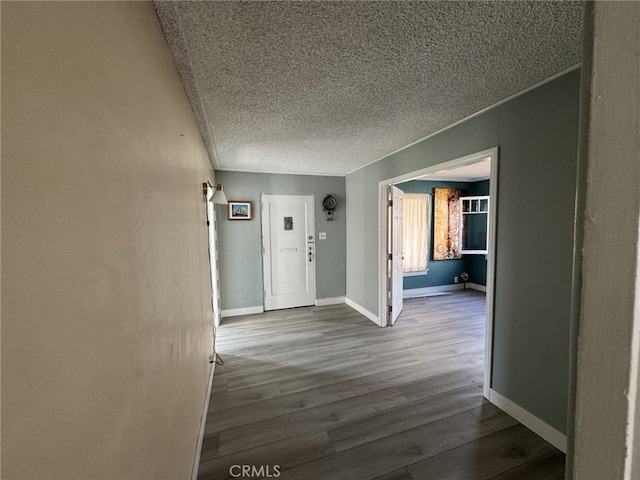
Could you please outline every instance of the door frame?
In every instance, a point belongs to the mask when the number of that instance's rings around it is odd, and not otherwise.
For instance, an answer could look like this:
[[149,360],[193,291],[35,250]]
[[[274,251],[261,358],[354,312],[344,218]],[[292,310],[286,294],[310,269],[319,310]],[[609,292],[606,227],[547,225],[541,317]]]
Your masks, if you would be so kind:
[[219,264],[217,228],[217,222],[215,204],[207,200],[215,193],[214,187],[208,178],[206,185],[207,192],[205,196],[207,224],[209,264],[210,270],[212,293],[212,300],[214,335],[216,335],[217,329],[221,323],[221,292],[220,287]]
[[[398,293],[395,288],[396,284],[393,274],[396,268],[397,254],[401,256],[400,263],[404,258],[404,253],[401,245],[399,253],[396,243],[402,243],[404,236],[404,220],[401,228],[397,228],[396,221],[397,206],[398,198],[400,198],[400,209],[403,210],[404,192],[394,185],[389,185],[387,188],[387,245],[386,249],[387,261],[387,308],[385,311],[385,326],[393,326],[402,310],[403,296],[403,289],[400,289],[400,305],[397,313],[396,310],[397,304],[395,300]],[[400,232],[399,238],[397,233]]]
[[485,347],[485,358],[483,392],[484,397],[489,398],[491,384],[495,290],[495,267],[498,197],[498,146],[465,156],[435,164],[431,166],[378,182],[378,289],[379,307],[378,324],[382,327],[386,327],[387,279],[386,265],[387,203],[387,186],[403,182],[425,174],[432,173],[476,163],[488,157],[491,157],[490,184],[490,198],[487,271]]

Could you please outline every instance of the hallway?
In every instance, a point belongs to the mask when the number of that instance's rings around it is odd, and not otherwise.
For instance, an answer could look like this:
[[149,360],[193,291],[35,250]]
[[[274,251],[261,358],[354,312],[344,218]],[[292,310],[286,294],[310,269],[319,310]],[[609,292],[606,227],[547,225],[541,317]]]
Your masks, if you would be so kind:
[[256,468],[254,478],[279,473],[279,478],[302,479],[460,479],[563,478],[565,455],[482,398],[485,295],[474,291],[457,291],[451,295],[408,300],[394,328],[381,329],[345,305],[285,310],[226,319],[220,329],[217,349],[226,364],[216,367],[199,471],[200,479],[232,478],[244,464]]

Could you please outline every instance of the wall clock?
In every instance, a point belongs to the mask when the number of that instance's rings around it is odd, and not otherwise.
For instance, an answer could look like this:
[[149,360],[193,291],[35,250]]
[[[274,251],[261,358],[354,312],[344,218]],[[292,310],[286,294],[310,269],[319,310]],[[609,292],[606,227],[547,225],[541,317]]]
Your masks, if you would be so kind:
[[322,202],[323,208],[327,217],[327,221],[332,221],[333,219],[334,212],[337,206],[336,198],[329,194],[324,198]]

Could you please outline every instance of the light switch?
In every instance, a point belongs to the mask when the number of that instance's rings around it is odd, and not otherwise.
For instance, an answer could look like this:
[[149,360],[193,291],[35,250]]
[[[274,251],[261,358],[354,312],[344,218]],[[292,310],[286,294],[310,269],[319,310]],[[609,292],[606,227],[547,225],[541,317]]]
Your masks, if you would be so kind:
[[319,237],[318,235],[319,240],[325,240],[326,238],[326,232],[319,232]]

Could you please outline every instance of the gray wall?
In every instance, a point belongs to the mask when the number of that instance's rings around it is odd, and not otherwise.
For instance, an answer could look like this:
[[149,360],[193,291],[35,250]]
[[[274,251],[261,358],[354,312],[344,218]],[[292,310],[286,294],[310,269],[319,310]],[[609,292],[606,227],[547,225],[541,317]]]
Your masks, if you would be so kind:
[[[346,215],[345,177],[267,174],[217,171],[217,180],[224,185],[225,192],[229,200],[247,200],[253,202],[253,221],[228,221],[226,207],[216,206],[218,229],[222,310],[261,306],[263,303],[262,294],[263,288],[261,239],[260,194],[313,194],[315,198],[315,218],[316,232],[327,232],[327,239],[316,241],[316,295],[318,299],[344,296],[346,291]],[[333,221],[327,221],[321,205],[322,199],[328,194],[333,194],[339,203]]]
[[492,388],[560,431],[566,431],[573,237],[578,121],[579,71],[575,70],[549,83],[347,176],[347,214],[350,221],[347,227],[347,297],[372,312],[378,312],[377,269],[377,185],[379,181],[497,146],[499,150],[495,322]]

